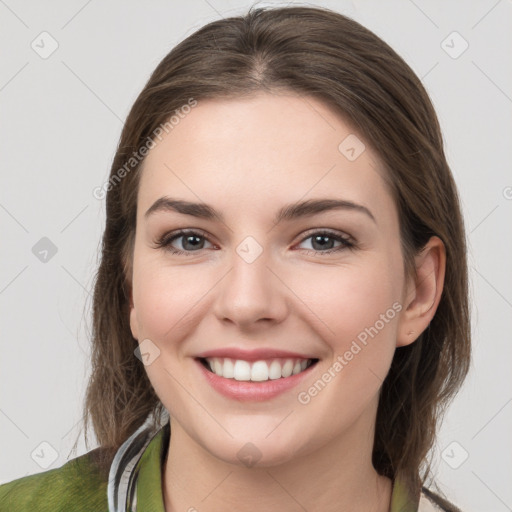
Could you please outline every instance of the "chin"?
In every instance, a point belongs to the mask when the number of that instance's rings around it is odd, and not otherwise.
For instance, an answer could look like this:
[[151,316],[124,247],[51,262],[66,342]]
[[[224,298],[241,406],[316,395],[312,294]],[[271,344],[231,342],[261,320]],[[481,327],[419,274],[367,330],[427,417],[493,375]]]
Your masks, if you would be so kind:
[[282,465],[291,461],[297,454],[297,450],[292,446],[276,446],[275,443],[254,443],[250,441],[243,441],[231,443],[229,449],[223,450],[219,450],[218,446],[215,447],[215,451],[209,452],[217,458],[229,464],[247,468],[268,468]]

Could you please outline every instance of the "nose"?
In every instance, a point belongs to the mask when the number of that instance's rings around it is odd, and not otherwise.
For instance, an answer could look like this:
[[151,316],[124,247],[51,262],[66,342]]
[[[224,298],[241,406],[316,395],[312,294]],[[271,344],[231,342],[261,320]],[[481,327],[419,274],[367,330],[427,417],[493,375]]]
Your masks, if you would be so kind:
[[241,330],[249,331],[263,325],[281,323],[286,316],[288,310],[287,303],[287,289],[277,273],[272,267],[272,263],[265,250],[252,261],[241,250],[233,253],[232,264],[230,269],[219,284],[213,309],[216,316],[221,322],[229,322],[235,325]]

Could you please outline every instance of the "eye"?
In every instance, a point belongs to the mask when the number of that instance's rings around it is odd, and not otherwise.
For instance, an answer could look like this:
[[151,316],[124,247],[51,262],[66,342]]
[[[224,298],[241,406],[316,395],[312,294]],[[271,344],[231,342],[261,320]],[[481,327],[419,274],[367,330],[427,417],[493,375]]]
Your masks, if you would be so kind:
[[[324,230],[311,233],[307,237],[303,238],[301,244],[311,239],[312,250],[306,249],[308,253],[311,253],[323,255],[344,250],[348,248],[351,249],[355,248],[355,243],[350,237],[334,232]],[[336,241],[340,244],[334,247],[333,245]]]
[[[210,243],[207,238],[200,232],[188,230],[181,230],[177,232],[164,234],[160,239],[156,241],[156,246],[159,248],[164,248],[173,254],[177,254],[190,255],[194,252],[199,251],[204,248],[204,241]],[[182,249],[177,248],[171,244],[175,243],[173,242],[181,240],[178,245],[181,245]]]
[[[156,248],[163,248],[173,254],[191,256],[194,252],[198,252],[205,248],[205,242],[212,244],[202,232],[190,230],[181,230],[177,232],[166,233],[155,242]],[[303,249],[308,253],[323,255],[341,251],[345,249],[354,249],[356,246],[355,242],[347,235],[325,230],[312,232],[309,235],[302,239],[301,244],[311,239],[312,249]],[[175,246],[176,241],[179,241],[180,249]],[[332,245],[338,243],[337,247]]]

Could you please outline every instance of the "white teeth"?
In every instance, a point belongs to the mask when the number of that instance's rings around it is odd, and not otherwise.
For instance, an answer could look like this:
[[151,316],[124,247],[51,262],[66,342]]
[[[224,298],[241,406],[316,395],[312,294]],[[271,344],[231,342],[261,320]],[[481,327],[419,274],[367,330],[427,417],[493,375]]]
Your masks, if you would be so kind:
[[293,368],[292,375],[293,375],[297,374],[301,372],[301,366],[300,362],[297,362]]
[[216,357],[213,361],[213,371],[218,374],[222,372],[223,368],[221,361],[217,358]]
[[300,373],[310,366],[312,360],[296,359],[274,359],[269,364],[264,360],[256,361],[252,363],[242,360],[233,360],[229,358],[207,358],[206,361],[212,372],[222,377],[242,381],[249,381],[260,382],[288,377]]
[[[250,364],[246,361],[240,360],[236,360],[234,367],[234,379],[241,381],[247,381],[251,380],[251,369]],[[222,374],[215,372],[217,374],[222,376]]]
[[279,361],[273,360],[275,361],[272,361],[270,366],[269,369],[269,377],[272,381],[273,380],[281,378],[281,371],[282,373],[281,365]]
[[234,378],[234,364],[232,360],[228,358],[224,359],[224,363],[222,369],[222,375],[226,378]]
[[251,370],[251,381],[264,381],[269,380],[269,367],[265,361],[258,361],[253,364]]
[[293,368],[294,364],[292,360],[286,360],[285,364],[282,367],[282,377],[288,377],[292,375]]

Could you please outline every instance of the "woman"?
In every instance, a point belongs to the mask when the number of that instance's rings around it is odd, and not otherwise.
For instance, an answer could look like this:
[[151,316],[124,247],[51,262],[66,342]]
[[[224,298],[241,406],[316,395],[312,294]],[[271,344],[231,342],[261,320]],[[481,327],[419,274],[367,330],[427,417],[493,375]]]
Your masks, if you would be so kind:
[[428,95],[410,68],[385,42],[351,19],[322,8],[289,7],[276,9],[253,9],[245,16],[210,23],[183,41],[162,60],[136,101],[126,121],[108,182],[94,192],[97,197],[106,196],[107,218],[94,296],[93,369],[85,403],[84,423],[91,419],[100,447],[53,470],[0,485],[1,510],[90,510],[213,511],[231,509],[409,511],[458,509],[423,486],[430,472],[427,459],[441,414],[469,371],[470,343],[465,235],[456,188],[445,158],[439,125]]

